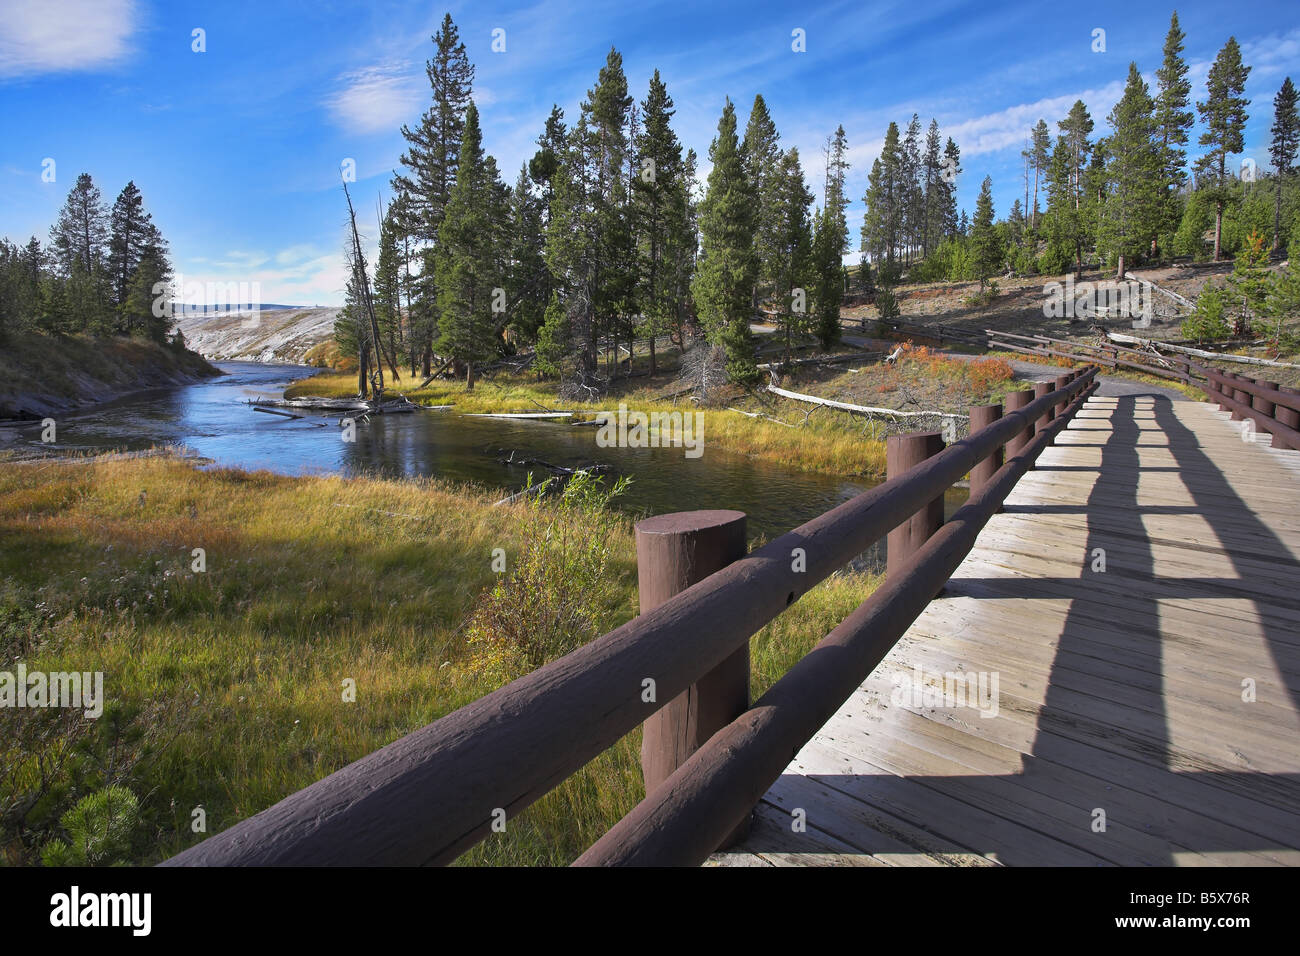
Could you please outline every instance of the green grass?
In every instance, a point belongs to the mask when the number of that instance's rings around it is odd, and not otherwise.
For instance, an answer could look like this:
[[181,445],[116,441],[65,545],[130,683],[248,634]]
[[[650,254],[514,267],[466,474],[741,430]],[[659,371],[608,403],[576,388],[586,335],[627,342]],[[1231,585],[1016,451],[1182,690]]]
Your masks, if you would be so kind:
[[[110,712],[95,725],[80,719],[45,724],[37,711],[0,708],[0,862],[32,863],[44,843],[59,836],[58,817],[81,797],[111,784],[128,786],[140,800],[142,821],[132,845],[132,862],[155,863],[200,839],[188,827],[195,807],[205,809],[209,834],[226,828],[341,767],[495,689],[503,679],[466,645],[464,624],[482,590],[493,583],[492,548],[521,553],[524,504],[492,508],[493,495],[437,482],[281,476],[232,470],[203,471],[172,457],[0,465],[0,670],[11,670],[21,657],[29,670],[103,671]],[[466,864],[563,864],[572,860],[642,798],[637,730],[461,859]],[[871,592],[874,578],[842,574],[814,589],[752,640],[755,697]],[[610,554],[606,586],[593,596],[602,626],[614,627],[635,614],[635,560],[630,520],[615,514],[607,537]],[[194,548],[205,549],[206,572],[192,571]],[[356,703],[343,702],[343,681],[356,681]],[[42,765],[57,766],[45,789],[39,783]],[[560,524],[581,518],[557,513]]]

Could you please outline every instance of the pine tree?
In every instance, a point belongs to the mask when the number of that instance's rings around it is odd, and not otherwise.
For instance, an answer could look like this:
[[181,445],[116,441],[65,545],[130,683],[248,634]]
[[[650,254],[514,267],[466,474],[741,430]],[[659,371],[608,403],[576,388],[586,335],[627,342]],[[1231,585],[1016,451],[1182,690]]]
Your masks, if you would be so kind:
[[924,230],[923,223],[923,193],[921,187],[920,122],[918,114],[914,113],[907,127],[899,149],[900,164],[898,189],[901,208],[901,220],[906,261],[910,264],[915,250],[919,247]]
[[1067,141],[1069,158],[1070,186],[1074,192],[1074,203],[1076,210],[1081,210],[1084,191],[1083,174],[1089,160],[1092,146],[1088,138],[1094,128],[1094,123],[1084,103],[1080,100],[1076,100],[1065,119],[1058,123],[1058,128]]
[[159,294],[169,286],[172,278],[172,271],[164,249],[159,242],[149,241],[140,251],[135,267],[131,272],[127,291],[120,308],[126,331],[141,334],[156,342],[165,342],[172,321],[169,308],[161,316],[156,314],[154,304]]
[[643,317],[643,330],[650,342],[650,375],[656,372],[655,337],[667,331],[676,312],[674,275],[669,260],[674,239],[680,240],[685,208],[682,194],[684,190],[681,144],[669,124],[674,112],[672,100],[656,69],[650,81],[648,94],[642,106],[643,126],[635,144],[639,173],[632,181],[633,220],[635,225],[636,267],[639,285],[637,297]]
[[922,255],[928,257],[940,238],[945,234],[944,223],[945,202],[943,192],[943,170],[940,131],[936,120],[932,119],[928,128],[922,161],[923,218]]
[[1034,172],[1033,206],[1026,206],[1026,213],[1029,219],[1029,230],[1037,232],[1039,213],[1039,184],[1047,169],[1051,144],[1050,132],[1045,120],[1040,119],[1033,129],[1031,139],[1031,156]]
[[700,207],[699,221],[701,248],[692,290],[709,341],[726,348],[728,373],[733,381],[750,385],[757,376],[749,327],[756,270],[754,247],[754,194],[747,177],[737,138],[735,108],[728,98],[718,125],[718,133],[710,148],[711,169],[706,193]]
[[994,211],[991,191],[992,187],[991,178],[986,176],[982,183],[976,206],[975,216],[970,228],[972,251],[976,276],[980,282],[980,292],[984,291],[986,281],[996,270],[1003,260],[1003,250],[1000,237],[994,226]]
[[55,224],[51,229],[51,242],[62,273],[66,277],[78,272],[88,276],[97,274],[104,262],[109,220],[100,191],[88,173],[81,173],[70,192]]
[[1297,108],[1297,91],[1290,78],[1286,77],[1274,100],[1274,120],[1271,130],[1270,158],[1275,172],[1275,196],[1273,249],[1281,248],[1281,211],[1284,180],[1295,175],[1297,153],[1300,148],[1300,112]]
[[144,248],[151,244],[162,246],[162,239],[149,213],[144,210],[142,196],[132,180],[127,183],[115,201],[110,214],[110,234],[107,247],[107,268],[112,285],[113,303],[117,307],[125,304],[133,273],[139,264]]
[[[1176,12],[1171,15],[1170,27],[1165,40],[1163,65],[1157,72],[1158,92],[1155,101],[1155,124],[1162,157],[1161,174],[1163,189],[1161,235],[1174,233],[1181,211],[1177,193],[1185,178],[1186,151],[1182,148],[1187,142],[1194,117],[1189,107],[1191,87],[1188,77],[1189,69],[1182,56],[1184,36]],[[1152,243],[1152,256],[1159,255],[1158,240]]]
[[1163,221],[1164,184],[1161,175],[1165,159],[1152,116],[1154,105],[1135,63],[1131,63],[1124,93],[1107,118],[1113,132],[1107,139],[1108,162],[1106,166],[1107,193],[1100,238],[1102,246],[1117,257],[1117,277],[1123,278],[1129,261],[1149,249]]
[[402,304],[401,300],[402,278],[402,252],[399,242],[401,227],[399,216],[402,210],[398,203],[391,203],[380,216],[378,253],[374,271],[374,291],[373,302],[381,340],[386,346],[390,371],[397,377],[397,357],[402,346]]
[[887,130],[880,157],[873,165],[864,199],[865,206],[863,236],[864,248],[878,264],[879,282],[887,287],[897,281],[895,258],[900,248],[903,226],[903,202],[905,194],[902,151],[898,126],[891,122]]
[[509,328],[525,342],[534,342],[545,319],[545,311],[551,300],[551,283],[544,257],[544,199],[533,193],[529,167],[525,164],[521,169],[510,195],[509,230],[508,240],[509,280],[507,284],[509,295]]
[[494,356],[496,349],[494,306],[501,296],[503,270],[500,225],[506,217],[495,160],[483,153],[477,108],[471,100],[466,112],[456,178],[450,194],[439,235],[435,265],[438,292],[439,324],[438,352],[465,364],[467,388],[473,387],[473,364]]
[[812,286],[811,292],[815,311],[814,328],[823,348],[829,349],[839,342],[841,336],[840,311],[846,284],[842,261],[843,256],[848,250],[848,227],[845,212],[848,200],[844,187],[848,168],[846,136],[842,124],[833,136],[828,138],[825,158],[824,207],[814,216],[811,258]]
[[438,33],[431,38],[435,46],[434,56],[426,62],[426,72],[432,91],[432,103],[422,116],[419,126],[413,129],[404,124],[401,131],[408,145],[400,160],[406,171],[393,177],[393,191],[405,191],[411,198],[407,228],[419,239],[436,242],[444,210],[455,181],[465,115],[471,96],[475,69],[468,61],[465,46],[449,13],[445,15]]
[[1200,145],[1211,148],[1197,163],[1197,171],[1215,204],[1215,223],[1214,260],[1220,260],[1224,208],[1230,198],[1230,176],[1227,169],[1227,156],[1239,153],[1244,149],[1243,134],[1248,115],[1245,110],[1250,101],[1242,96],[1250,68],[1243,65],[1236,37],[1230,37],[1211,66],[1207,80],[1207,100],[1197,103],[1197,109],[1206,128],[1199,140]]
[[964,210],[959,221],[956,193],[957,176],[962,172],[960,164],[960,150],[956,143],[949,137],[944,148],[944,170],[942,188],[944,196],[943,221],[943,231],[945,236],[951,238],[959,234],[965,235],[966,229]]
[[109,335],[116,330],[110,304],[110,284],[105,265],[109,218],[100,193],[89,174],[81,173],[70,192],[51,231],[51,241],[64,283],[61,294],[66,307],[61,315],[71,319],[75,327],[99,335]]
[[394,192],[408,197],[401,207],[404,220],[401,230],[420,245],[421,275],[409,285],[419,301],[408,306],[412,354],[418,354],[426,376],[430,370],[433,344],[437,336],[438,294],[433,266],[437,254],[428,245],[436,245],[443,216],[456,177],[465,113],[471,96],[474,72],[450,15],[446,13],[437,34],[433,36],[434,56],[425,63],[433,100],[415,130],[403,124],[402,133],[408,145],[400,160],[406,171],[394,175],[392,185]]
[[570,333],[576,339],[579,352],[579,373],[589,387],[596,372],[600,333],[615,333],[633,302],[632,240],[629,222],[627,167],[628,149],[627,122],[631,102],[619,52],[611,48],[595,88],[589,91],[578,120],[569,134],[559,168],[552,181],[554,189],[547,231],[546,254],[548,266],[562,287]]
[[[776,242],[776,259],[774,265],[774,299],[776,326],[785,337],[785,361],[789,363],[793,339],[809,332],[811,315],[808,306],[808,289],[812,260],[812,240],[809,208],[814,198],[806,184],[797,149],[792,148],[783,154],[779,166],[779,179],[774,190],[774,238]],[[834,278],[838,281],[840,271],[836,268]]]
[[756,201],[754,249],[757,269],[753,305],[757,310],[760,299],[774,289],[780,257],[776,208],[780,200],[782,151],[779,145],[779,135],[763,97],[760,93],[755,97],[740,150],[745,174]]

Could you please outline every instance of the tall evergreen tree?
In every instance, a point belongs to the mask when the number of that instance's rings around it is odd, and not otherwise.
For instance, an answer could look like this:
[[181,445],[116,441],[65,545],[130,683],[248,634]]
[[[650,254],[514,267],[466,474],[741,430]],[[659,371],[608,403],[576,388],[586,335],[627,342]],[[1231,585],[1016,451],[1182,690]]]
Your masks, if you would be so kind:
[[1297,91],[1290,77],[1286,77],[1274,100],[1274,121],[1271,128],[1270,156],[1275,174],[1275,196],[1273,249],[1279,248],[1282,240],[1281,229],[1281,212],[1283,185],[1286,180],[1295,175],[1297,153],[1300,148],[1300,112],[1297,108]]
[[1197,109],[1206,128],[1199,140],[1200,145],[1211,148],[1197,163],[1197,171],[1215,205],[1214,261],[1220,260],[1224,208],[1230,200],[1230,176],[1227,165],[1228,156],[1242,152],[1244,148],[1243,133],[1248,116],[1245,110],[1250,101],[1242,96],[1250,68],[1242,63],[1239,47],[1234,37],[1230,37],[1211,66],[1207,80],[1207,100],[1197,103]]
[[100,192],[89,174],[83,172],[78,177],[63,206],[55,224],[51,229],[51,243],[62,273],[66,277],[78,272],[89,276],[98,273],[104,261],[109,225],[109,217]]
[[432,39],[435,55],[425,63],[433,100],[416,128],[401,127],[408,146],[400,160],[405,172],[395,173],[392,183],[394,193],[405,194],[403,231],[421,245],[419,256],[423,265],[419,278],[411,284],[420,301],[410,308],[412,351],[419,354],[426,375],[430,369],[433,345],[437,336],[438,296],[434,266],[439,230],[455,179],[466,111],[471,98],[474,71],[449,13]]
[[[1155,99],[1155,128],[1161,152],[1162,212],[1159,234],[1169,235],[1174,232],[1181,214],[1178,192],[1185,178],[1186,145],[1194,117],[1189,107],[1191,86],[1188,76],[1189,69],[1182,56],[1184,36],[1176,12],[1171,15],[1170,27],[1165,40],[1163,64],[1157,72],[1158,93]],[[1152,256],[1159,255],[1157,238],[1152,245]]]
[[921,187],[920,121],[918,115],[914,113],[907,127],[900,145],[899,196],[906,261],[910,264],[915,250],[920,246],[924,228],[923,193]]
[[1123,278],[1129,262],[1150,248],[1151,241],[1162,224],[1162,205],[1165,198],[1162,171],[1165,158],[1153,118],[1154,104],[1135,63],[1131,63],[1124,93],[1107,118],[1113,132],[1106,141],[1109,160],[1106,167],[1107,192],[1100,239],[1106,249],[1116,257],[1118,278]]
[[1031,137],[1031,159],[1034,171],[1033,206],[1027,206],[1026,211],[1029,221],[1028,226],[1031,231],[1037,231],[1039,214],[1039,189],[1040,181],[1046,173],[1051,145],[1050,131],[1044,119],[1040,119],[1033,129]]
[[[960,147],[949,137],[945,144],[943,165],[944,169],[942,187],[944,201],[943,218],[943,231],[945,236],[951,238],[959,234],[964,235],[967,227],[959,220],[956,193],[957,178],[962,171],[960,164]],[[961,221],[966,218],[963,210]]]
[[776,207],[780,203],[782,150],[779,145],[779,135],[762,94],[757,94],[754,100],[740,149],[745,175],[756,200],[754,251],[757,269],[753,303],[756,310],[760,299],[774,289],[780,256]]
[[643,126],[634,145],[640,172],[632,179],[633,221],[635,225],[636,267],[639,286],[637,298],[643,318],[643,330],[650,342],[650,374],[656,374],[655,337],[668,331],[676,312],[674,275],[670,260],[673,243],[681,241],[680,233],[685,227],[683,193],[687,186],[683,180],[681,145],[669,122],[674,112],[672,100],[656,69],[651,79],[647,96],[642,105]]
[[144,208],[141,193],[131,180],[122,190],[115,201],[110,214],[110,232],[107,248],[107,267],[112,286],[113,304],[120,307],[125,304],[132,277],[139,264],[145,247],[151,244],[162,246],[161,235],[153,223],[151,216]]
[[[810,331],[812,314],[809,305],[808,289],[812,263],[812,239],[809,209],[814,197],[807,186],[796,147],[783,153],[779,166],[779,178],[775,194],[774,218],[776,247],[774,303],[777,329],[785,336],[785,359],[788,364],[794,338]],[[839,270],[835,269],[835,280],[839,280]]]
[[509,315],[507,321],[508,327],[525,342],[533,342],[540,331],[551,296],[551,282],[544,256],[544,199],[533,192],[533,181],[526,163],[521,168],[510,197],[508,241],[509,280],[507,284]]
[[751,315],[753,288],[757,269],[754,248],[754,193],[747,176],[737,137],[734,106],[728,98],[718,125],[718,133],[710,148],[711,169],[706,194],[700,206],[699,223],[701,246],[692,292],[709,341],[726,349],[728,375],[735,381],[749,385],[757,376],[749,324]]
[[402,250],[399,244],[401,228],[399,217],[402,210],[398,203],[390,203],[387,209],[381,213],[378,252],[374,273],[374,291],[373,302],[382,342],[386,348],[390,369],[394,377],[398,377],[396,366],[402,347]]
[[446,13],[438,32],[431,38],[435,48],[434,56],[426,62],[426,73],[431,87],[432,102],[415,129],[403,124],[402,133],[408,146],[400,161],[407,171],[393,175],[393,191],[403,191],[411,196],[408,227],[416,237],[431,242],[436,242],[446,204],[455,180],[466,111],[471,97],[475,69],[468,59],[465,46],[450,15]]
[[473,365],[496,354],[496,304],[503,302],[503,252],[500,242],[506,211],[495,160],[483,152],[477,110],[472,100],[467,107],[455,182],[450,193],[439,235],[435,264],[440,316],[438,352],[465,364],[467,388],[473,386]]
[[991,191],[992,187],[991,178],[986,176],[981,185],[981,189],[977,199],[975,215],[970,228],[973,261],[976,275],[980,282],[981,293],[984,289],[986,281],[997,269],[1003,260],[1003,249],[1001,239],[994,225],[994,211]]
[[932,119],[927,131],[922,161],[923,216],[922,249],[923,256],[928,256],[945,232],[944,223],[943,169],[940,131],[936,120]]

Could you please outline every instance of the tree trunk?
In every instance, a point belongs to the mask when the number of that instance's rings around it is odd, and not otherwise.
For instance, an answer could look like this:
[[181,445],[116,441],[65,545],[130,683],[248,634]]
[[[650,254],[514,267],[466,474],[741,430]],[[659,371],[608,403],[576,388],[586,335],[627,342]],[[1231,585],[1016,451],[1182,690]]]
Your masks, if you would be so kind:
[[466,387],[467,391],[472,391],[474,382],[473,371],[473,363],[469,361],[466,365]]
[[1125,257],[1122,253],[1117,256],[1117,278],[1122,279],[1125,274]]
[[1221,247],[1221,235],[1223,212],[1223,204],[1220,202],[1216,204],[1216,213],[1215,232],[1213,261],[1217,262],[1220,261]]
[[650,369],[649,373],[651,377],[654,377],[657,371],[655,345],[655,336],[651,333],[649,344],[649,351]]

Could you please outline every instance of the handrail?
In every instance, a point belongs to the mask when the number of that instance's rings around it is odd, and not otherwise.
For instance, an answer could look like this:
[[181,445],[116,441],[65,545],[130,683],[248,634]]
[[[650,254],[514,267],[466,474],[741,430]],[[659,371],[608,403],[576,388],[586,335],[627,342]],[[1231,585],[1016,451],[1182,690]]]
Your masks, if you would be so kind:
[[[513,817],[614,743],[728,657],[805,592],[858,555],[1052,410],[1090,387],[1098,371],[1096,366],[912,468],[793,530],[593,642],[352,763],[257,814],[172,857],[163,865],[406,865],[449,862],[487,835],[501,812]],[[643,680],[656,681],[656,704],[643,701]],[[804,549],[804,570],[794,571],[790,557],[794,548]]]
[[892,648],[969,553],[979,533],[1032,463],[1096,387],[1092,384],[1017,455],[1008,461],[896,573],[889,575],[864,603],[803,657],[744,714],[715,735],[662,784],[581,856],[575,865],[699,865],[743,819],[787,767],[791,758],[818,732]]

